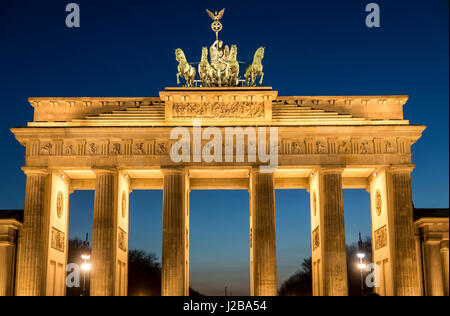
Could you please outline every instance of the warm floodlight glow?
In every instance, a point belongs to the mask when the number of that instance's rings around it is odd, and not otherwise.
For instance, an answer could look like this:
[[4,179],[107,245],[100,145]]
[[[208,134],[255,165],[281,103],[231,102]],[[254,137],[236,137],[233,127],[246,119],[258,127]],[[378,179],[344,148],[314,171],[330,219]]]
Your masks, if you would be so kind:
[[84,263],[81,265],[81,269],[84,271],[89,271],[91,268],[91,264],[89,263]]
[[83,255],[80,257],[84,260],[90,260],[90,255]]
[[363,253],[358,253],[357,256],[358,258],[363,259],[365,256],[365,254]]
[[360,263],[356,266],[358,266],[358,269],[363,270],[366,268],[366,264],[362,263]]

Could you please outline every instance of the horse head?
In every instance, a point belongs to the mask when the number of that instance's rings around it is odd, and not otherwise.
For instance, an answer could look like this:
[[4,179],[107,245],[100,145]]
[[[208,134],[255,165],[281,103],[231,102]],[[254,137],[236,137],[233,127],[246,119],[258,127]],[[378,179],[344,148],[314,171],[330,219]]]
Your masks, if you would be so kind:
[[232,61],[236,61],[237,59],[237,45],[233,44],[231,47],[229,55],[229,60]]
[[208,52],[208,48],[206,47],[202,47],[202,51],[201,62],[207,61]]
[[178,62],[185,61],[186,61],[186,58],[183,51],[179,48],[177,48],[176,50],[175,48],[175,53],[176,59]]
[[254,60],[258,60],[261,61],[264,57],[265,47],[259,47],[255,53],[254,58]]

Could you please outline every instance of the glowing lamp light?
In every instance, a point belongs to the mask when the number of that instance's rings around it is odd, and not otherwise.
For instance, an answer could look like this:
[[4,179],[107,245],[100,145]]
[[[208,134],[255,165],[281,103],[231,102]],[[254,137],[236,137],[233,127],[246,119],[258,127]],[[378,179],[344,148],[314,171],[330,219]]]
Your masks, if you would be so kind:
[[366,264],[362,263],[360,263],[356,266],[358,266],[358,269],[363,270],[366,268]]
[[83,255],[80,257],[84,260],[90,260],[90,255]]
[[89,263],[84,263],[81,265],[81,269],[84,271],[89,271],[91,268],[91,264]]
[[357,256],[359,259],[363,259],[365,256],[365,254],[363,253],[358,253]]

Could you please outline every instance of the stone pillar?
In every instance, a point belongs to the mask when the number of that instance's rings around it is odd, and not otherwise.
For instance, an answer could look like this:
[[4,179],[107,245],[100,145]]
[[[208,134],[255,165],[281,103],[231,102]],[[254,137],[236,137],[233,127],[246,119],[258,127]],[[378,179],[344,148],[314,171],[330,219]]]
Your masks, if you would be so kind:
[[21,229],[22,225],[18,220],[13,218],[9,219],[0,219],[0,296],[13,296],[14,278],[16,262],[15,263],[16,257],[17,241],[18,231]]
[[427,239],[424,244],[425,271],[426,277],[426,296],[443,296],[444,294],[443,272],[443,268],[441,260],[441,253],[440,240]]
[[96,176],[93,229],[92,246],[92,265],[90,285],[90,294],[93,296],[123,296],[127,295],[128,247],[128,204],[129,186],[128,177],[125,173],[114,170],[95,170]]
[[337,169],[323,168],[316,171],[310,179],[311,211],[312,238],[313,290],[313,294],[317,296],[348,296],[348,290],[345,238],[345,232],[342,187],[342,169]]
[[161,288],[163,296],[189,296],[189,204],[188,200],[189,190],[189,180],[184,170],[169,169],[171,170],[163,170],[164,174],[163,213],[163,237],[162,260],[162,286]]
[[414,236],[413,210],[411,186],[411,178],[410,174],[413,168],[407,167],[396,167],[390,169],[392,200],[390,214],[392,241],[390,244],[393,266],[394,296],[416,296],[420,295],[420,289],[415,245]]
[[443,277],[444,295],[447,296],[449,295],[449,240],[443,240],[440,244],[440,249],[443,274],[442,277]]
[[46,181],[48,173],[44,170],[27,170],[25,172],[27,177],[26,184],[23,227],[19,235],[18,258],[16,284],[16,296],[41,296],[45,295],[43,281],[45,277],[45,269],[43,257],[46,246],[43,241],[45,235],[44,226],[44,222],[46,199]]
[[250,220],[251,224],[251,279],[252,283],[251,288],[251,296],[277,296],[277,290],[276,248],[275,220],[275,204],[274,181],[272,173],[261,173],[258,171],[253,171],[251,177],[251,190],[250,194],[251,198],[251,216]]
[[18,261],[16,283],[16,295],[37,296],[64,296],[66,291],[65,285],[68,241],[68,209],[70,189],[70,180],[57,170],[50,171],[31,168],[24,168],[27,178],[24,213],[24,221],[23,228],[19,235]]

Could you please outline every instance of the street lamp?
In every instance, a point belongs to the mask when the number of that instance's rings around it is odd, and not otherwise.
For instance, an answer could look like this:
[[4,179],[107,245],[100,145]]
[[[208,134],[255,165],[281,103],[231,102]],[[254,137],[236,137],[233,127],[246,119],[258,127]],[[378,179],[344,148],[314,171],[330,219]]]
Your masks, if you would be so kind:
[[365,295],[364,294],[364,281],[363,272],[366,268],[366,264],[363,261],[364,257],[365,259],[365,254],[362,250],[363,248],[363,244],[361,236],[361,233],[359,233],[358,251],[357,256],[359,258],[359,262],[357,266],[360,271],[361,281],[361,296]]
[[86,275],[91,269],[91,265],[88,261],[90,260],[90,255],[83,254],[81,257],[84,261],[84,262],[81,266],[81,270],[83,270],[83,285],[82,296],[86,296]]

